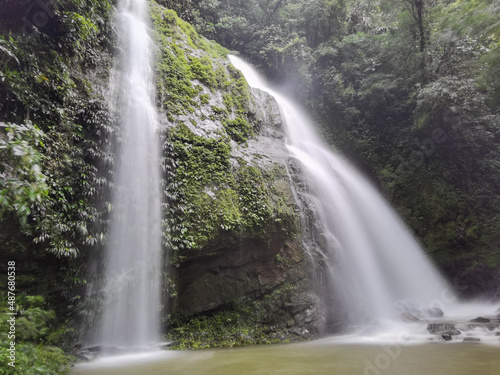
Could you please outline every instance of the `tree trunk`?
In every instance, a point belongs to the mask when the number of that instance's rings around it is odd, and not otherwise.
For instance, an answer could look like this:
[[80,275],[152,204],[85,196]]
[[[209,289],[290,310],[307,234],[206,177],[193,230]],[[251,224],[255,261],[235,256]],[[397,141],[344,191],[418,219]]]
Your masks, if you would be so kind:
[[425,35],[425,31],[423,23],[424,1],[425,0],[415,0],[414,2],[417,12],[417,21],[419,30],[420,48],[420,52],[424,52],[426,45]]

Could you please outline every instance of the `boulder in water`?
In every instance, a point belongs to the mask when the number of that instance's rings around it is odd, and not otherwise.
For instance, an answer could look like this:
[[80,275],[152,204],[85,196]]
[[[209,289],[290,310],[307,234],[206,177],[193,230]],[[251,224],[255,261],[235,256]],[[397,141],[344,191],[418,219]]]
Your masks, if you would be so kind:
[[480,338],[474,337],[465,337],[463,340],[463,342],[479,342],[481,341]]
[[432,334],[436,334],[447,331],[457,331],[455,326],[454,324],[446,323],[429,323],[427,327],[428,332]]
[[469,322],[478,323],[489,323],[490,321],[490,319],[489,318],[479,317],[474,319],[473,319]]
[[500,323],[474,323],[468,325],[469,329],[481,328],[485,330],[492,331],[494,331],[500,327]]
[[370,326],[363,330],[362,334],[360,335],[365,336],[373,336],[380,333],[380,331],[381,331],[379,327]]
[[472,324],[468,324],[467,327],[470,330],[481,331],[485,333],[489,331],[493,331],[499,327],[499,324],[491,323],[474,323]]
[[443,333],[442,335],[441,333],[441,338],[446,341],[451,341],[452,339],[452,335],[448,333]]
[[457,336],[462,334],[463,333],[459,330],[451,330],[447,331],[441,332],[441,334],[448,334],[452,336]]
[[166,350],[167,349],[175,345],[177,345],[180,343],[178,342],[170,341],[168,342],[163,342],[157,345],[156,346],[160,349]]

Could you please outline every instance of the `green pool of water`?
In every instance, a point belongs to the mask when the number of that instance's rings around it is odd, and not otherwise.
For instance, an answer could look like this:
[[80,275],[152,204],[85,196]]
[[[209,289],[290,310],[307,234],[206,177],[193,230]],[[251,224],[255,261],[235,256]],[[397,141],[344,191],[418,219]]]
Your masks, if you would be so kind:
[[433,343],[406,345],[398,344],[363,345],[357,344],[341,344],[326,340],[307,343],[257,346],[229,349],[190,351],[167,351],[102,359],[95,362],[76,365],[71,375],[196,375],[238,375],[242,374],[263,375],[292,375],[297,374],[331,375],[335,374],[386,375],[459,375],[500,374],[500,346],[494,345],[459,343]]

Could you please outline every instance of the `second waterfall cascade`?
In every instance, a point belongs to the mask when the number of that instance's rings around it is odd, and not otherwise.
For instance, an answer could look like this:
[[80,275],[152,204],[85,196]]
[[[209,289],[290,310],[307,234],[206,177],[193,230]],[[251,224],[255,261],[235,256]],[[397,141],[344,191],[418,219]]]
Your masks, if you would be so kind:
[[148,7],[146,0],[120,0],[117,11],[118,36],[121,53],[118,67],[113,71],[110,86],[110,106],[117,115],[119,124],[115,141],[116,145],[110,220],[104,257],[103,280],[92,293],[101,295],[102,311],[87,344],[133,348],[148,346],[158,342],[160,330],[161,238],[161,211],[162,207],[159,142],[157,116],[154,100],[153,63],[153,44],[147,23]]
[[251,66],[237,56],[230,56],[231,63],[242,72],[251,87],[267,92],[277,100],[284,118],[287,144],[291,154],[301,162],[310,186],[311,193],[316,203],[314,208],[324,239],[321,251],[328,268],[337,299],[348,313],[349,320],[346,324],[359,325],[374,319],[389,319],[418,303],[426,308],[456,300],[451,288],[430,261],[398,216],[376,189],[358,172],[320,140],[307,116],[292,101],[270,88]]

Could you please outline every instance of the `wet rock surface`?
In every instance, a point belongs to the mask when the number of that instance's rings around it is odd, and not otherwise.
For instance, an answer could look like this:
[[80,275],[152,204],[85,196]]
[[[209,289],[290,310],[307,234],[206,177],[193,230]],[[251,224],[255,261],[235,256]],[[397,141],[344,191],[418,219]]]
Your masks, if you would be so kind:
[[455,324],[447,323],[430,323],[432,324],[428,324],[427,329],[429,333],[433,334],[437,334],[442,333],[446,331],[456,331],[456,328]]
[[500,319],[497,317],[486,317],[482,316],[468,321],[444,322],[435,322],[427,324],[427,331],[439,339],[447,341],[456,340],[463,337],[462,342],[470,342],[497,341],[493,338],[500,336]]
[[[212,310],[224,305],[229,304],[235,299],[247,299],[260,298],[286,282],[297,282],[306,277],[305,270],[293,268],[303,261],[303,257],[300,251],[300,247],[297,243],[289,242],[282,236],[277,235],[268,241],[256,239],[243,239],[233,245],[229,244],[213,251],[208,255],[190,260],[182,264],[179,270],[179,306],[185,314],[195,314]],[[277,258],[289,261],[281,267],[277,264]]]
[[[311,292],[310,271],[312,267],[294,227],[298,225],[288,218],[254,235],[248,229],[242,230],[240,236],[230,235],[217,237],[202,249],[183,252],[183,259],[177,267],[176,298],[171,304],[174,308],[174,314],[187,321],[192,317],[208,316],[233,310],[236,305],[250,306],[253,302],[265,308],[265,316],[256,317],[257,323],[269,328],[270,335],[274,337],[297,337],[310,339],[324,332],[326,323],[325,310],[316,294]],[[270,205],[276,211],[285,210],[298,212],[296,198],[294,194],[294,180],[300,180],[300,169],[293,168],[294,161],[286,147],[279,107],[271,96],[259,90],[251,90],[253,97],[250,107],[251,113],[255,116],[254,127],[255,134],[244,143],[231,142],[230,162],[235,174],[242,168],[252,167],[258,170],[263,174]],[[184,121],[194,133],[205,138],[217,137],[223,130],[220,121],[206,118],[191,123]],[[209,102],[201,110],[207,111],[212,107],[222,107],[224,99],[218,94],[205,89]],[[211,193],[218,191],[216,185]]]
[[476,323],[489,323],[491,320],[489,318],[479,317],[478,318],[472,319],[471,322]]
[[441,336],[442,339],[446,341],[451,341],[452,339],[452,335],[448,333],[442,333]]
[[472,337],[465,337],[463,340],[463,342],[480,342],[481,340],[480,338]]

